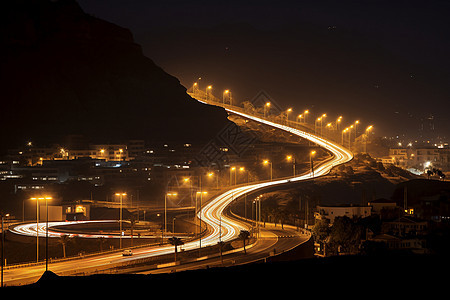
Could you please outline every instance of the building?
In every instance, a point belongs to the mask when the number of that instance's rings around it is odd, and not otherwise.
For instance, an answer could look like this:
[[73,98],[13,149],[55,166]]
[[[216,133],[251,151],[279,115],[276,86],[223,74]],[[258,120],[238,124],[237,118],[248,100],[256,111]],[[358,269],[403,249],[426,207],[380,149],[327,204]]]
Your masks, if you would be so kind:
[[[143,140],[131,140],[127,143],[119,144],[96,144],[70,143],[76,146],[73,148],[66,147],[56,144],[49,147],[36,147],[29,143],[24,147],[25,148],[9,150],[8,156],[15,161],[23,165],[37,166],[42,165],[44,161],[53,160],[72,160],[82,158],[101,159],[107,161],[129,161],[141,155],[145,152]],[[83,144],[85,148],[80,148]]]
[[396,236],[388,234],[380,234],[375,236],[368,238],[369,241],[384,243],[389,250],[408,250],[414,253],[419,254],[427,253],[428,251],[426,245],[426,240],[422,238],[416,238],[418,237],[410,238],[403,238]]
[[330,224],[334,223],[334,219],[337,217],[341,217],[345,216],[351,218],[351,219],[356,218],[363,218],[367,217],[371,215],[371,206],[363,206],[352,205],[348,206],[318,206],[314,215],[316,220],[326,219],[330,221]]
[[409,216],[404,216],[393,221],[387,222],[383,222],[381,232],[383,233],[392,234],[396,236],[402,237],[407,236],[420,236],[428,234],[428,221],[422,220]]
[[[445,170],[450,170],[450,149],[440,146],[436,145],[435,147],[424,147],[418,148],[408,147],[404,148],[400,147],[396,148],[391,148],[389,151],[389,157],[384,159],[386,162],[390,162],[396,166],[406,169],[412,168],[423,171],[429,169],[435,168]],[[390,157],[391,161],[386,160]]]
[[372,207],[372,214],[376,214],[381,216],[383,210],[393,210],[397,208],[398,207],[395,201],[394,200],[382,199],[375,199],[377,200],[370,201],[369,200],[368,205]]

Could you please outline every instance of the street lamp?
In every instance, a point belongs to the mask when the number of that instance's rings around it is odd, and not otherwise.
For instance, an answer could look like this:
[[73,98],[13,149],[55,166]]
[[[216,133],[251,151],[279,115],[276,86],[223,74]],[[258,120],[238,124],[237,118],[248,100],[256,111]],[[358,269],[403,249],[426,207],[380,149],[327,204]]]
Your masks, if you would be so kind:
[[313,162],[313,157],[316,153],[316,151],[311,151],[310,154],[310,161],[311,171],[312,177],[314,177],[314,173]]
[[286,158],[288,162],[292,161],[293,165],[293,175],[295,178],[296,173],[295,169],[296,163],[295,157],[291,156],[293,155],[288,155]]
[[321,134],[323,137],[323,120],[328,116],[324,113],[321,117],[321,126],[320,124],[321,128]]
[[[212,85],[208,85],[210,86],[207,86],[206,91],[206,99],[207,101],[209,97],[207,96],[211,93]],[[208,92],[209,90],[209,94]]]
[[344,128],[346,129],[342,130],[342,138],[341,143],[343,147],[344,145],[344,134],[349,131],[349,128]]
[[232,171],[234,171],[235,173],[235,183],[236,185],[236,166],[235,168],[234,166],[230,168],[230,186],[232,186]]
[[288,117],[290,112],[292,112],[292,108],[288,108],[290,109],[287,109],[286,114],[286,123],[288,126],[289,118]]
[[231,92],[227,89],[228,90],[224,90],[223,95],[223,104],[225,104],[225,99],[227,96],[230,104],[231,105],[232,105],[231,100]]
[[265,165],[269,165],[270,163],[270,180],[273,180],[273,172],[272,168],[273,170],[272,162],[268,160],[264,160],[263,163]]
[[339,132],[340,128],[340,126],[339,126],[342,121],[342,118],[344,117],[341,116],[340,115],[336,121],[336,128]]
[[119,241],[120,239],[119,247],[121,250],[122,246],[122,215],[123,211],[122,207],[123,197],[124,196],[128,195],[125,193],[115,193],[115,195],[120,197],[120,214],[119,227],[120,234]]
[[170,192],[165,194],[164,209],[164,231],[162,239],[163,241],[164,235],[167,231],[167,197],[170,196],[177,196],[177,193],[175,192]]
[[[264,106],[264,116],[265,118],[270,108],[271,104],[270,102],[266,102]],[[267,113],[266,111],[267,108]]]
[[4,237],[5,235],[4,230],[4,219],[5,217],[9,217],[9,214],[0,214],[1,220],[1,231],[2,235],[1,240],[1,278],[1,287],[3,287],[3,278],[4,260],[5,262],[4,253],[5,244]]
[[[219,174],[217,174],[216,179],[216,189],[219,189]],[[214,176],[214,172],[210,172],[206,175],[211,178],[212,177]]]
[[309,114],[309,110],[305,110],[304,113],[304,122],[307,123],[307,115]]
[[370,125],[370,126],[366,128],[365,135],[366,139],[365,137],[365,153],[367,153],[367,141],[369,138],[369,134],[372,129],[373,129],[373,125]]
[[314,133],[317,134],[317,124],[318,122],[322,122],[322,117],[318,117],[315,122],[314,127]]
[[45,197],[33,197],[29,199],[31,200],[35,200],[36,202],[36,208],[37,218],[36,223],[37,227],[36,228],[37,244],[36,248],[37,262],[39,261],[39,200],[45,200],[46,210],[46,271],[48,271],[48,200],[50,200],[53,198],[48,196],[43,196]]

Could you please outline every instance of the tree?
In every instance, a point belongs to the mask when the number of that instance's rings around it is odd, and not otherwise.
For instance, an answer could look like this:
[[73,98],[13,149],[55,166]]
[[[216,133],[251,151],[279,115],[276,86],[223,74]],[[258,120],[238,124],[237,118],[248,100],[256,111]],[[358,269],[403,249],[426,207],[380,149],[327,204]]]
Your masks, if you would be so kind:
[[316,242],[321,245],[320,246],[320,250],[321,248],[323,252],[323,255],[326,255],[326,252],[327,244],[329,240],[329,236],[331,231],[331,227],[329,225],[329,220],[325,219],[321,219],[323,220],[316,220],[313,228],[312,231],[314,238],[315,242]]
[[62,245],[63,249],[63,257],[66,258],[66,246],[70,238],[69,235],[63,234],[65,235],[61,235],[59,239],[59,243]]
[[176,237],[172,237],[168,239],[169,243],[175,246],[175,255],[174,259],[176,263],[177,260],[177,246],[183,245],[184,243],[180,238]]
[[330,236],[330,241],[339,252],[352,252],[360,245],[362,230],[361,226],[354,223],[350,218],[345,216],[341,217],[336,217],[332,226]]
[[243,240],[244,250],[245,255],[246,253],[246,247],[245,249],[246,240],[249,239],[250,235],[249,231],[245,230],[241,230],[239,235],[238,237]]

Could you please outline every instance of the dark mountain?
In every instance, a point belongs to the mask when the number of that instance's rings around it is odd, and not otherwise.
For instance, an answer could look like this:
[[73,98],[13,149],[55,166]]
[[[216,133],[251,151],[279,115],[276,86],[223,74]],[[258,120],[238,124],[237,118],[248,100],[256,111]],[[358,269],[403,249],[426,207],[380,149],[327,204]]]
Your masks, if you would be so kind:
[[185,89],[176,78],[166,73],[151,60],[143,55],[141,47],[134,42],[132,34],[129,30],[86,14],[74,0],[51,1],[47,0],[19,0],[2,3],[0,38],[1,51],[0,80],[1,107],[0,114],[0,149],[11,148],[28,140],[48,142],[56,141],[66,134],[82,134],[96,142],[138,138],[153,141],[209,141],[228,121],[224,110],[199,103],[188,96]]

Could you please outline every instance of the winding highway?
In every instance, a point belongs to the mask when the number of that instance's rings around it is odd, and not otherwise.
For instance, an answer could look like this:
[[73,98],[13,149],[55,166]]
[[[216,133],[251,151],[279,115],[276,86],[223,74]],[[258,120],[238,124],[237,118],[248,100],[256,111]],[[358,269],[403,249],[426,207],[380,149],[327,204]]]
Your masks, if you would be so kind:
[[[333,157],[316,166],[313,173],[308,173],[285,179],[276,179],[272,181],[256,183],[235,187],[219,195],[203,206],[197,216],[208,225],[207,235],[198,240],[187,242],[183,245],[183,249],[190,250],[202,247],[216,245],[219,240],[226,242],[237,238],[242,229],[248,230],[248,224],[230,217],[223,213],[225,208],[235,199],[245,194],[269,187],[310,179],[328,174],[333,167],[350,161],[353,157],[352,152],[337,144],[315,135],[288,126],[275,123],[259,117],[253,116],[231,108],[225,108],[228,112],[259,123],[286,131],[292,134],[310,141],[329,151]],[[99,255],[73,260],[54,262],[49,265],[49,269],[58,274],[67,275],[95,268],[104,269],[126,262],[174,252],[174,246],[161,246],[159,247],[146,247],[133,250],[133,256],[124,257],[119,253],[112,253]],[[24,284],[36,281],[42,274],[45,269],[45,265],[39,264],[17,268],[9,268],[4,271],[5,284]],[[29,223],[14,227],[10,229],[13,233],[32,236],[36,237],[36,223]],[[64,234],[50,229],[54,226],[63,226],[67,222],[49,222],[49,235],[53,237]],[[39,233],[45,237],[45,223],[39,223]]]

